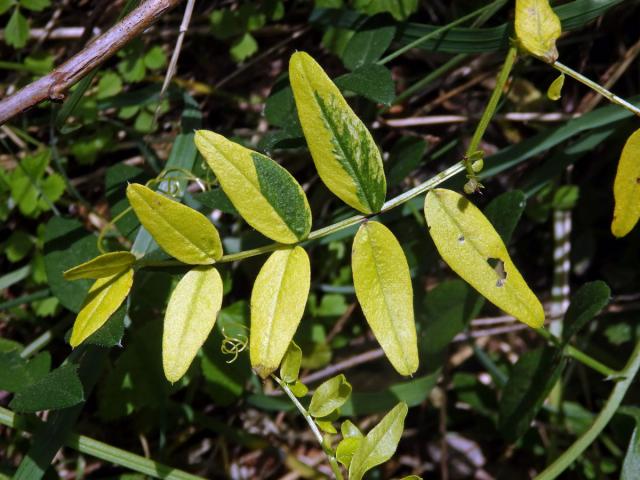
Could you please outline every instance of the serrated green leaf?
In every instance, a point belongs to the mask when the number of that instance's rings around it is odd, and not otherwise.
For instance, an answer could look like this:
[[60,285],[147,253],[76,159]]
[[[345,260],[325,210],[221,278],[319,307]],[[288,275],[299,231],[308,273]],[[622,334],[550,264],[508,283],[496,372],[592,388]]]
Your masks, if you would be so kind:
[[541,58],[547,62],[554,62],[558,57],[558,52],[556,46],[556,41],[559,37],[561,33],[561,25],[558,17],[551,8],[548,0],[516,0],[515,23],[516,36],[521,47],[528,52],[533,55]]
[[256,279],[251,296],[250,358],[252,367],[263,379],[277,369],[296,331],[304,312],[310,286],[310,263],[306,252],[300,246],[276,251],[272,254],[262,267]]
[[30,413],[45,410],[56,410],[66,408],[78,404],[84,400],[84,390],[77,372],[77,366],[72,364],[66,364],[52,371],[36,382],[19,391],[10,403],[10,407],[17,412]]
[[66,280],[87,279],[96,279],[111,276],[129,269],[136,260],[136,257],[129,252],[122,251],[118,252],[112,252],[100,255],[86,262],[65,271],[63,275]]
[[196,146],[216,175],[224,191],[237,210],[250,225],[266,236],[278,242],[288,244],[295,243],[307,237],[311,227],[311,213],[305,193],[292,175],[270,158],[235,143],[212,131],[198,130],[195,136]]
[[107,277],[97,279],[89,290],[83,306],[79,313],[75,321],[70,341],[71,347],[76,347],[108,321],[126,298],[131,288],[133,281],[133,269],[128,269],[130,270]]
[[283,381],[290,384],[295,383],[298,379],[299,372],[302,359],[302,352],[300,348],[296,343],[292,341],[289,346],[280,366],[280,376]]
[[204,265],[213,263],[222,257],[223,249],[217,229],[204,215],[190,208],[151,190],[141,184],[130,184],[127,188],[126,194],[132,207],[142,224],[164,251],[186,264]]
[[337,409],[341,407],[348,399],[351,394],[352,388],[342,373],[322,383],[315,391],[312,397],[308,410],[311,415],[315,417],[325,417],[331,414]]
[[564,73],[561,73],[549,86],[547,92],[547,97],[555,102],[561,98],[562,89],[564,84],[565,78]]
[[582,285],[571,298],[571,302],[565,314],[562,336],[565,341],[568,341],[607,305],[611,298],[611,290],[605,282],[601,281],[593,281]]
[[378,61],[390,45],[396,33],[396,26],[383,17],[373,17],[365,22],[350,39],[346,46],[342,56],[343,63],[349,70],[353,70],[364,65],[371,64]]
[[199,350],[206,340],[214,325],[222,303],[223,289],[222,280],[217,270],[212,267],[199,267],[191,270],[181,279],[171,295],[164,319],[164,327],[162,345],[163,366],[166,378],[172,383],[177,381],[185,374]]
[[640,129],[638,129],[628,138],[623,149],[619,160],[613,188],[614,194],[615,205],[611,230],[614,236],[620,238],[628,234],[634,227],[640,217],[640,160]]
[[349,106],[334,83],[330,79],[321,67],[305,52],[296,52],[290,59],[289,74],[298,114],[308,146],[321,179],[333,193],[346,203],[356,209],[367,214],[379,211],[384,202],[386,193],[386,182],[380,153],[369,131]]
[[349,469],[349,480],[361,480],[367,471],[376,466],[390,459],[395,452],[403,431],[404,425],[404,420],[408,411],[407,406],[403,401],[394,407],[367,435],[363,440],[360,446],[353,455]]
[[390,105],[395,97],[395,85],[390,70],[381,65],[375,64],[367,64],[359,67],[350,73],[339,77],[335,79],[335,84],[340,90],[353,92],[375,102]]
[[352,258],[352,266],[355,291],[367,321],[389,360],[397,371],[403,375],[411,375],[417,370],[419,363],[413,304],[413,292],[408,264],[401,246],[391,231],[381,223],[370,221],[362,224],[357,233],[353,243]]
[[19,8],[15,8],[5,28],[4,33],[5,39],[7,44],[12,46],[15,48],[21,48],[25,46],[29,36],[29,26],[26,18],[20,12]]
[[519,320],[534,328],[540,328],[544,322],[544,311],[538,299],[530,289],[513,263],[501,238],[481,211],[460,194],[446,189],[433,189],[426,195],[424,211],[430,234],[441,256],[450,267],[489,301]]

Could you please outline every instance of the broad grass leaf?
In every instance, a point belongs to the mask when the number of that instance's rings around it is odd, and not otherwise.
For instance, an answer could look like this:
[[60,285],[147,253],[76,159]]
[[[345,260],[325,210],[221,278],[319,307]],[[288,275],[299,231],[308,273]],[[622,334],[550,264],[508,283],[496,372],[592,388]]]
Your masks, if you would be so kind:
[[45,410],[57,410],[73,406],[84,400],[84,389],[78,374],[76,365],[68,363],[50,372],[35,382],[18,391],[9,405],[15,412],[30,413]]
[[417,370],[419,363],[413,304],[413,292],[408,264],[401,246],[391,231],[381,223],[370,221],[361,225],[353,242],[352,257],[353,278],[356,295],[369,325],[392,365],[401,375],[411,375]]
[[344,375],[340,374],[325,381],[316,389],[312,397],[308,410],[311,415],[315,417],[326,417],[330,415],[337,409],[341,407],[348,399],[351,394],[352,388]]
[[559,37],[561,33],[561,24],[558,17],[551,8],[548,0],[516,0],[515,23],[516,36],[521,47],[529,53],[548,62],[554,62],[558,57],[558,52],[556,46],[556,41]]
[[211,264],[221,258],[223,253],[222,245],[216,228],[204,215],[188,207],[166,197],[140,184],[130,184],[127,188],[127,197],[141,223],[165,252],[182,262],[187,264],[202,265]]
[[564,73],[562,73],[549,85],[547,92],[547,97],[553,101],[558,101],[561,97],[563,85],[564,85],[565,77]]
[[565,314],[562,336],[564,341],[568,341],[606,306],[609,302],[611,298],[611,290],[605,282],[601,281],[593,281],[582,285],[571,298],[571,302]]
[[458,193],[444,189],[433,189],[426,195],[424,211],[430,234],[441,256],[452,269],[488,300],[509,314],[533,328],[540,328],[544,322],[544,311],[540,302],[530,289],[513,263],[501,238],[486,217],[470,202]]
[[65,271],[63,275],[66,280],[87,279],[94,279],[106,277],[128,270],[132,266],[136,259],[134,255],[129,252],[122,251],[120,252],[112,252],[100,255],[90,260]]
[[298,379],[298,377],[302,359],[302,351],[296,343],[292,341],[289,346],[280,366],[280,376],[283,381],[289,384],[295,383]]
[[277,369],[288,348],[303,315],[310,287],[310,263],[306,252],[299,246],[275,251],[264,264],[257,277],[252,291],[251,300],[250,356],[252,368],[263,378]]
[[298,114],[308,146],[321,179],[336,196],[355,209],[367,214],[379,211],[384,203],[386,192],[386,182],[380,153],[369,131],[349,106],[336,86],[318,64],[305,52],[296,52],[290,59],[289,74]]
[[237,210],[250,225],[266,236],[278,242],[288,244],[295,243],[308,237],[311,226],[311,212],[305,193],[292,175],[285,169],[268,157],[229,140],[223,136],[210,131],[200,130],[194,135],[197,147],[215,174],[227,196]]
[[73,328],[70,340],[71,347],[75,347],[79,345],[109,320],[129,294],[133,281],[134,270],[130,269],[129,270],[107,277],[97,279],[89,290],[83,306],[76,319]]
[[390,459],[395,452],[403,431],[405,418],[408,411],[407,406],[403,401],[394,407],[366,436],[359,447],[353,455],[349,469],[349,480],[361,480],[367,471],[376,466]]
[[634,227],[640,217],[640,129],[638,129],[628,138],[622,151],[619,161],[613,187],[614,193],[615,206],[611,228],[613,235],[619,238],[628,234]]
[[162,352],[163,366],[166,378],[172,383],[177,381],[185,374],[199,350],[206,340],[214,325],[222,303],[223,291],[222,280],[218,271],[213,267],[196,267],[191,270],[181,279],[172,293],[165,313],[162,346]]

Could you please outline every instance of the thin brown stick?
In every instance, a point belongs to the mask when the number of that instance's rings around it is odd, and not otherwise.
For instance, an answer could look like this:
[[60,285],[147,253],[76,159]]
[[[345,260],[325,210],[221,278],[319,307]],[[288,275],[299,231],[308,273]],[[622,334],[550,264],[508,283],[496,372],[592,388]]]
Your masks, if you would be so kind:
[[182,0],[146,0],[117,24],[90,43],[87,47],[45,76],[28,85],[0,102],[0,125],[24,111],[47,99],[58,101],[64,100],[66,91],[74,84],[113,55],[157,20],[165,13],[177,5]]

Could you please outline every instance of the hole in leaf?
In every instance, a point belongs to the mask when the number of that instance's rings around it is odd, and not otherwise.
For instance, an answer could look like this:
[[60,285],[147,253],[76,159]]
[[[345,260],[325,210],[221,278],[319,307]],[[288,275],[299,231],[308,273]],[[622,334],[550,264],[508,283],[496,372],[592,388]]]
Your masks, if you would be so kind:
[[458,242],[460,243],[464,243],[465,242],[465,238],[464,235],[460,235],[458,238]]
[[502,260],[493,258],[487,258],[487,262],[495,271],[497,275],[496,286],[499,287],[503,287],[505,283],[507,277],[507,273],[504,267],[504,263]]

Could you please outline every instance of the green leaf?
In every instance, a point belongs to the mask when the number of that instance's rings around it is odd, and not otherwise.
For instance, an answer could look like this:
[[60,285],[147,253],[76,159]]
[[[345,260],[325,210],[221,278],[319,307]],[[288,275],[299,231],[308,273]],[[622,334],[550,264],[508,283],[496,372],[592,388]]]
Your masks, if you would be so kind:
[[116,95],[122,91],[123,84],[121,79],[119,75],[114,72],[107,72],[101,76],[97,87],[98,91],[96,97],[97,99],[102,100]]
[[640,218],[640,160],[640,129],[638,129],[628,138],[623,149],[619,160],[613,188],[614,194],[615,205],[611,230],[614,236],[620,238],[628,234],[634,227]]
[[326,417],[332,414],[346,402],[351,394],[352,388],[342,373],[322,383],[315,391],[312,397],[308,410],[311,415],[315,417]]
[[349,106],[336,86],[318,64],[305,52],[296,52],[290,59],[289,74],[298,114],[308,146],[321,179],[333,193],[350,206],[366,214],[378,212],[384,203],[386,192],[386,183],[380,153],[369,131]]
[[76,318],[70,340],[70,345],[75,348],[107,322],[112,315],[116,312],[129,293],[133,282],[133,269],[128,270],[109,277],[100,278],[94,282],[88,293],[83,306]]
[[555,192],[551,204],[553,209],[560,210],[569,210],[574,209],[578,201],[580,192],[578,185],[561,185]]
[[349,480],[361,480],[367,471],[391,458],[395,452],[403,431],[404,425],[404,420],[408,411],[408,407],[405,403],[401,402],[394,407],[367,435],[362,442],[359,448],[354,453],[349,469]]
[[604,281],[594,281],[583,284],[576,293],[572,296],[570,305],[565,314],[562,335],[565,342],[567,342],[606,306],[609,302],[611,298],[611,290]]
[[285,77],[278,80],[273,86],[270,94],[265,103],[264,114],[266,118],[272,126],[280,127],[286,132],[295,136],[302,136],[302,129],[297,115],[295,102],[292,91],[287,78]]
[[258,51],[258,45],[254,37],[250,33],[246,32],[238,39],[234,41],[229,51],[233,60],[237,62],[241,62],[253,55]]
[[481,212],[465,198],[453,191],[442,189],[433,189],[426,195],[424,212],[431,236],[441,256],[452,269],[486,298],[500,308],[533,328],[540,328],[544,322],[544,311],[539,301],[527,285],[513,263],[502,240],[491,224]]
[[144,63],[146,67],[152,70],[156,70],[161,68],[166,65],[166,56],[161,46],[157,45],[151,48],[144,56]]
[[50,6],[50,0],[19,0],[21,6],[29,10],[40,12]]
[[190,208],[151,190],[141,184],[130,184],[127,188],[127,195],[132,207],[142,224],[164,251],[186,264],[211,264],[220,259],[223,253],[222,246],[217,229],[204,215]]
[[371,64],[380,59],[392,42],[396,32],[396,26],[389,22],[383,17],[373,17],[365,22],[351,38],[347,44],[343,53],[342,58],[344,64],[349,70],[353,70],[364,65]]
[[72,364],[66,364],[52,371],[38,381],[19,391],[10,403],[10,408],[17,412],[30,413],[45,410],[56,410],[66,408],[78,404],[84,400],[84,392],[82,384],[78,376],[77,370],[77,366]]
[[14,263],[21,260],[30,252],[33,247],[33,241],[30,235],[21,230],[16,230],[11,233],[4,246],[4,252],[10,262]]
[[121,251],[117,252],[112,252],[100,255],[86,262],[65,271],[63,275],[66,280],[89,279],[95,279],[112,276],[115,274],[123,272],[129,269],[136,261],[136,257],[129,252]]
[[375,102],[390,105],[395,97],[395,85],[392,78],[390,70],[381,65],[373,64],[368,64],[357,68],[352,72],[335,79],[335,85],[342,91],[351,91]]
[[11,392],[16,392],[24,389],[30,385],[36,383],[44,377],[49,372],[51,364],[51,358],[49,352],[42,352],[30,360],[21,357],[18,350],[12,350],[4,352],[0,352],[0,364],[2,367],[0,370],[0,390]]
[[521,218],[526,206],[526,196],[521,190],[514,190],[500,194],[491,201],[484,210],[484,214],[491,223],[502,240],[505,244],[509,243],[516,227]]
[[353,242],[352,259],[353,278],[356,295],[369,325],[392,365],[401,375],[411,375],[417,370],[419,363],[413,305],[413,292],[408,264],[401,246],[391,231],[381,223],[370,221],[362,224]]
[[551,8],[548,0],[516,0],[515,23],[515,30],[518,42],[522,48],[531,54],[542,59],[547,62],[554,62],[558,57],[558,52],[556,46],[556,41],[559,37],[561,33],[561,25],[560,20]]
[[280,366],[280,375],[282,380],[288,384],[295,383],[298,379],[299,372],[302,359],[302,352],[300,348],[296,343],[292,341],[289,346]]
[[564,364],[561,353],[553,347],[546,347],[528,351],[523,354],[512,368],[507,383],[503,390],[499,410],[498,429],[508,441],[513,442],[522,436],[529,428],[531,422],[539,410],[549,393],[560,377]]
[[338,445],[336,449],[336,457],[338,461],[344,465],[344,467],[348,469],[354,453],[360,446],[364,438],[358,427],[353,424],[350,420],[345,420],[341,425],[341,431],[343,438]]
[[[632,432],[623,463],[620,480],[634,480],[640,470],[640,410],[633,407],[627,407],[623,412],[630,415],[634,418],[636,425]],[[624,409],[620,409],[619,412],[622,413]]]
[[276,251],[270,256],[261,269],[255,281],[251,296],[251,316],[250,353],[251,365],[263,379],[277,369],[289,346],[303,315],[310,287],[310,263],[306,252],[300,246]]
[[0,15],[1,15],[7,12],[10,8],[14,6],[16,2],[16,0],[0,0]]
[[211,131],[198,130],[195,137],[196,146],[216,175],[224,191],[235,207],[249,224],[266,236],[278,242],[289,244],[305,239],[308,235],[311,227],[311,213],[305,193],[292,175],[270,158],[235,143]]
[[166,378],[172,383],[177,381],[185,374],[199,350],[206,340],[214,325],[222,303],[223,289],[222,280],[217,270],[212,267],[199,267],[191,270],[182,278],[171,295],[165,314],[162,347],[163,366]]
[[83,343],[90,345],[96,345],[108,348],[116,346],[122,346],[121,342],[124,335],[125,321],[125,317],[127,313],[127,304],[123,303],[100,328],[88,337]]
[[415,169],[419,166],[425,153],[427,146],[426,142],[421,138],[405,136],[396,142],[389,153],[389,163],[391,166],[388,176],[388,181],[389,185],[395,186],[399,184]]
[[547,97],[553,101],[556,101],[560,99],[565,79],[564,73],[562,73],[549,85],[547,92]]
[[15,8],[5,28],[4,35],[7,44],[16,48],[21,48],[26,45],[29,35],[29,26],[27,20],[20,12],[19,8]]
[[289,387],[291,391],[296,397],[301,398],[307,395],[308,391],[308,387],[299,380],[296,380],[295,384],[289,386]]
[[393,16],[395,20],[400,21],[406,20],[411,14],[417,11],[419,5],[418,0],[396,0],[392,1],[384,0],[354,0],[354,8],[363,11],[370,15],[374,15],[380,13],[389,13]]

